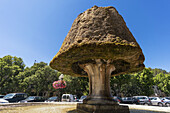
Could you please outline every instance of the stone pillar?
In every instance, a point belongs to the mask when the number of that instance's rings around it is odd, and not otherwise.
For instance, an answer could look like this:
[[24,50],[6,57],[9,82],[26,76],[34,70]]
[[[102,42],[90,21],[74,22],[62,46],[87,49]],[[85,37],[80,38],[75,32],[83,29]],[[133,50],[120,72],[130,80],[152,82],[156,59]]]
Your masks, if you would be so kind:
[[[112,65],[110,60],[105,61],[105,60],[98,59],[94,61],[97,63],[92,63],[80,64],[79,66],[87,72],[89,80],[89,94],[85,100],[84,98],[83,104],[77,104],[77,109],[79,112],[96,113],[113,113],[111,112],[118,113],[129,113],[128,107],[124,106],[120,106],[114,101],[113,100],[110,90],[110,81],[111,73],[115,70],[115,66],[113,64]],[[113,111],[110,111],[111,110]]]
[[84,64],[80,65],[88,74],[89,82],[89,94],[87,98],[83,101],[83,103],[90,104],[116,104],[113,100],[110,91],[110,82],[111,72],[115,70],[115,69],[114,65],[109,63],[109,59],[108,61],[104,61],[99,59],[97,59],[95,64],[91,63]]

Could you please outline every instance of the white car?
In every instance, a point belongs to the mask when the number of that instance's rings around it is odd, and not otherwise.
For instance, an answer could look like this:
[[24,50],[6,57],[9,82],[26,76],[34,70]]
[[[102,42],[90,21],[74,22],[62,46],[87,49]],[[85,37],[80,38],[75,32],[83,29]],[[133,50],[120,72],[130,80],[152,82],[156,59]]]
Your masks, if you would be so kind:
[[170,107],[170,97],[165,97],[163,98],[162,99],[162,100],[165,104],[165,106]]
[[4,99],[0,99],[0,103],[10,103],[8,101]]
[[161,107],[165,105],[165,102],[158,97],[149,97],[150,101],[151,101],[151,105],[157,105]]
[[62,97],[62,102],[73,102],[74,100],[73,95],[71,94],[63,94]]

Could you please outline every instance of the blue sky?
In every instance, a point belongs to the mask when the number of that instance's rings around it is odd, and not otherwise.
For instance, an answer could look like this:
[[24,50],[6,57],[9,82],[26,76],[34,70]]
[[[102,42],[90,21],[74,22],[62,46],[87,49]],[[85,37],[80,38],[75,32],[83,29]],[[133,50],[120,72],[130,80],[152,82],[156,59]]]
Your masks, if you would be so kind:
[[0,58],[6,55],[10,55],[14,56],[21,57],[26,65],[28,67],[32,66],[35,60],[38,62],[44,61],[43,62],[49,63],[55,55],[59,50],[65,37],[70,29],[73,22],[76,17],[81,13],[95,5],[100,6],[114,6],[123,17],[128,27],[134,36],[141,47],[145,56],[145,63],[144,61],[146,67],[157,68],[165,69],[166,71],[170,71],[170,11],[170,0],[0,0]]

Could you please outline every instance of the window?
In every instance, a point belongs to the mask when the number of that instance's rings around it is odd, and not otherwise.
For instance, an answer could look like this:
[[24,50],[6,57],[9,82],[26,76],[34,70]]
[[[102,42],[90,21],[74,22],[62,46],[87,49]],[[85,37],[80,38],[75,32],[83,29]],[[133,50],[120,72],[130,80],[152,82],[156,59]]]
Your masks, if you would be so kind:
[[66,99],[67,98],[65,94],[63,97],[63,99]]
[[27,98],[27,96],[28,95],[24,94],[24,98]]

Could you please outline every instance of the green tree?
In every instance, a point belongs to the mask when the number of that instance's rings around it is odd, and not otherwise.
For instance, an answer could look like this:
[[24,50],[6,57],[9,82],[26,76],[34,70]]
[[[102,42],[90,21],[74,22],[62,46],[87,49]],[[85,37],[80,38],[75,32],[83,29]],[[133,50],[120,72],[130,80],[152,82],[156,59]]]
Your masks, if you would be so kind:
[[4,58],[0,58],[0,93],[4,94],[12,92],[17,92],[18,90],[17,85],[18,87],[18,82],[16,78],[16,77],[19,73],[24,71],[25,64],[24,63],[22,59],[15,56],[13,57],[9,55],[7,56],[2,57]]
[[156,75],[161,73],[163,74],[167,74],[169,73],[165,70],[156,68],[154,69],[149,68],[153,73],[154,76],[156,76]]
[[153,76],[153,72],[151,71],[149,70],[151,69],[145,68],[144,70],[135,74],[134,73],[134,78],[136,82],[136,83],[132,85],[136,85],[136,89],[134,90],[138,91],[135,93],[139,93],[136,95],[144,95],[149,96],[153,94],[153,89],[152,88],[154,84]]
[[164,92],[168,97],[170,94],[170,74],[166,74],[161,73],[157,74],[154,78],[154,82],[162,92]]
[[35,95],[40,95],[41,92],[41,95],[46,96],[50,96],[48,95],[52,92],[55,92],[54,87],[53,89],[52,83],[57,80],[58,80],[58,76],[62,73],[60,73],[50,68],[46,63],[42,62],[38,63],[36,63],[30,68],[26,68],[24,72],[23,72],[18,75],[18,79],[20,84],[20,86],[24,92],[26,92],[30,94],[32,93],[30,92],[37,94]]
[[74,77],[67,75],[65,76],[64,77],[65,82],[66,80],[67,85],[68,86],[64,89],[61,89],[61,92],[63,90],[63,93],[68,93],[77,95],[79,97],[83,95],[87,95],[89,90],[88,79],[88,77]]
[[128,96],[129,94],[128,90],[130,86],[131,76],[132,75],[124,75],[126,74],[122,75],[124,74],[117,76],[111,78],[111,84],[110,82],[111,86],[111,87],[113,95],[118,96]]
[[140,95],[144,95],[151,96],[149,95],[153,94],[153,90],[152,87],[154,83],[153,80],[153,75],[152,71],[149,70],[151,69],[146,68],[145,69],[137,73],[127,75],[123,75],[117,76],[111,78],[111,87],[113,95],[120,96],[129,96]]

